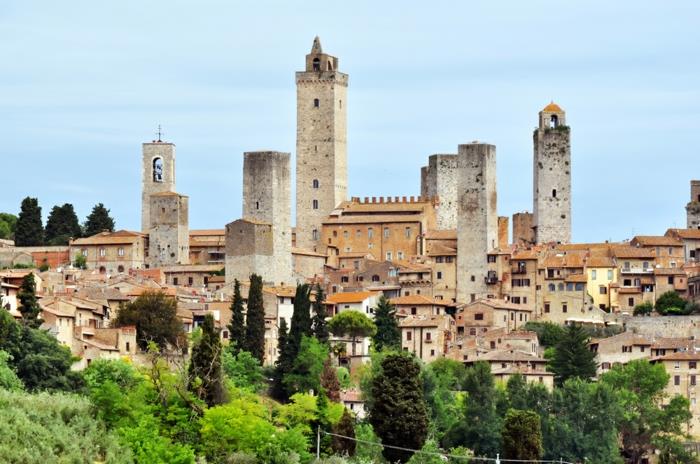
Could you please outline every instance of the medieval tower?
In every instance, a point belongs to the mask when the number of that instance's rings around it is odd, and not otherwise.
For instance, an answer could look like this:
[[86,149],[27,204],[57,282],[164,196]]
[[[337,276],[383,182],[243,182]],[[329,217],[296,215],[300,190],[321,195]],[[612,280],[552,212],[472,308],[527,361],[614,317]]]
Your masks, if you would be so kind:
[[496,171],[496,146],[475,142],[458,146],[457,171],[458,212],[457,217],[457,302],[469,302],[488,297],[486,281],[488,272],[487,253],[498,246],[498,229]]
[[297,98],[296,197],[296,243],[298,247],[323,252],[320,240],[322,222],[339,203],[346,200],[347,190],[346,108],[347,100],[348,75],[338,71],[338,58],[323,53],[319,38],[315,37],[310,54],[306,55],[306,71],[296,72]]
[[690,202],[686,205],[687,219],[687,228],[692,229],[700,229],[700,180],[691,180],[691,195]]
[[225,268],[226,282],[230,283],[237,279],[241,281],[248,281],[251,274],[256,273],[269,285],[292,284],[291,223],[291,195],[290,154],[272,151],[244,152],[243,193],[243,218],[228,224],[226,228],[226,255]]
[[428,166],[421,167],[421,196],[426,198],[438,197],[437,220],[437,229],[442,230],[457,229],[457,155],[451,154],[434,154],[429,157]]
[[159,139],[150,143],[143,143],[142,148],[142,211],[141,232],[148,233],[151,225],[150,210],[150,196],[156,193],[171,192],[175,192],[175,145],[171,143],[163,142]]
[[533,138],[534,150],[533,173],[533,214],[535,239],[537,243],[567,243],[571,241],[571,166],[570,129],[566,124],[565,113],[559,106],[552,102],[539,113],[539,127],[534,131]]
[[161,192],[150,195],[149,209],[150,213],[149,238],[149,254],[147,260],[149,267],[154,268],[172,265],[182,265],[189,264],[189,234],[188,211],[188,197],[174,192]]

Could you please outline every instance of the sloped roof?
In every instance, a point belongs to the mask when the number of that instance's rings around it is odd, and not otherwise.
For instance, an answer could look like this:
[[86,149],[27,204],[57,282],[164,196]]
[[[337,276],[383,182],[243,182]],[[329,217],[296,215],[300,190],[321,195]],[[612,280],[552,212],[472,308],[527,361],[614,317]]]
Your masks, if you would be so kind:
[[377,292],[373,292],[365,291],[363,292],[349,292],[337,293],[330,295],[326,297],[326,302],[331,303],[337,304],[346,303],[359,303],[373,296],[377,296],[380,294]]

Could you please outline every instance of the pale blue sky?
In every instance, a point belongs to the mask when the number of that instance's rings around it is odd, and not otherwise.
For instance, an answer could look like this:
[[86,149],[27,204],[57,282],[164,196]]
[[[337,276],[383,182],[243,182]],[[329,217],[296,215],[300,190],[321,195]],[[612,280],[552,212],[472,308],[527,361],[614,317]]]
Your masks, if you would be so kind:
[[671,226],[684,227],[690,178],[700,178],[700,1],[598,1],[574,2],[532,1],[347,1],[343,2],[237,1],[2,1],[0,5],[0,169],[3,175],[0,211],[17,212],[23,196],[37,196],[46,214],[54,204],[73,203],[82,220],[96,201],[109,206],[120,228],[140,228],[140,143],[151,140],[158,124],[162,124],[166,139],[177,144],[177,191],[190,196],[190,227],[215,229],[240,216],[242,152],[264,148],[295,152],[295,71],[301,70],[315,34],[320,36],[325,51],[340,58],[340,70],[349,74],[348,129],[349,194],[353,196],[416,195],[420,189],[420,169],[432,152],[455,152],[457,145],[477,139],[497,145],[499,215],[532,209],[532,133],[540,109],[553,99],[567,111],[567,121],[572,128],[573,234],[575,241],[619,240],[637,234],[660,234]]

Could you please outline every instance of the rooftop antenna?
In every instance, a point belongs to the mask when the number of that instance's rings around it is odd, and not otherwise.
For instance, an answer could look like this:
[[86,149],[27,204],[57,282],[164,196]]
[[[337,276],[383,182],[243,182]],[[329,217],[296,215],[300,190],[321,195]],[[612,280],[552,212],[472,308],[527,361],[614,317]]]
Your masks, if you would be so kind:
[[158,125],[157,138],[157,142],[162,142],[162,129],[160,124]]

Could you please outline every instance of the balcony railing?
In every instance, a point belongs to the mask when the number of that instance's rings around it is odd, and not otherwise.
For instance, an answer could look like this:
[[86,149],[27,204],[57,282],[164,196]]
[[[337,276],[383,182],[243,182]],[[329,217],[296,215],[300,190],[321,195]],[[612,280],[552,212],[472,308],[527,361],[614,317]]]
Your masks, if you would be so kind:
[[621,273],[624,274],[637,274],[641,273],[648,274],[653,273],[654,270],[653,267],[625,267],[621,268]]

